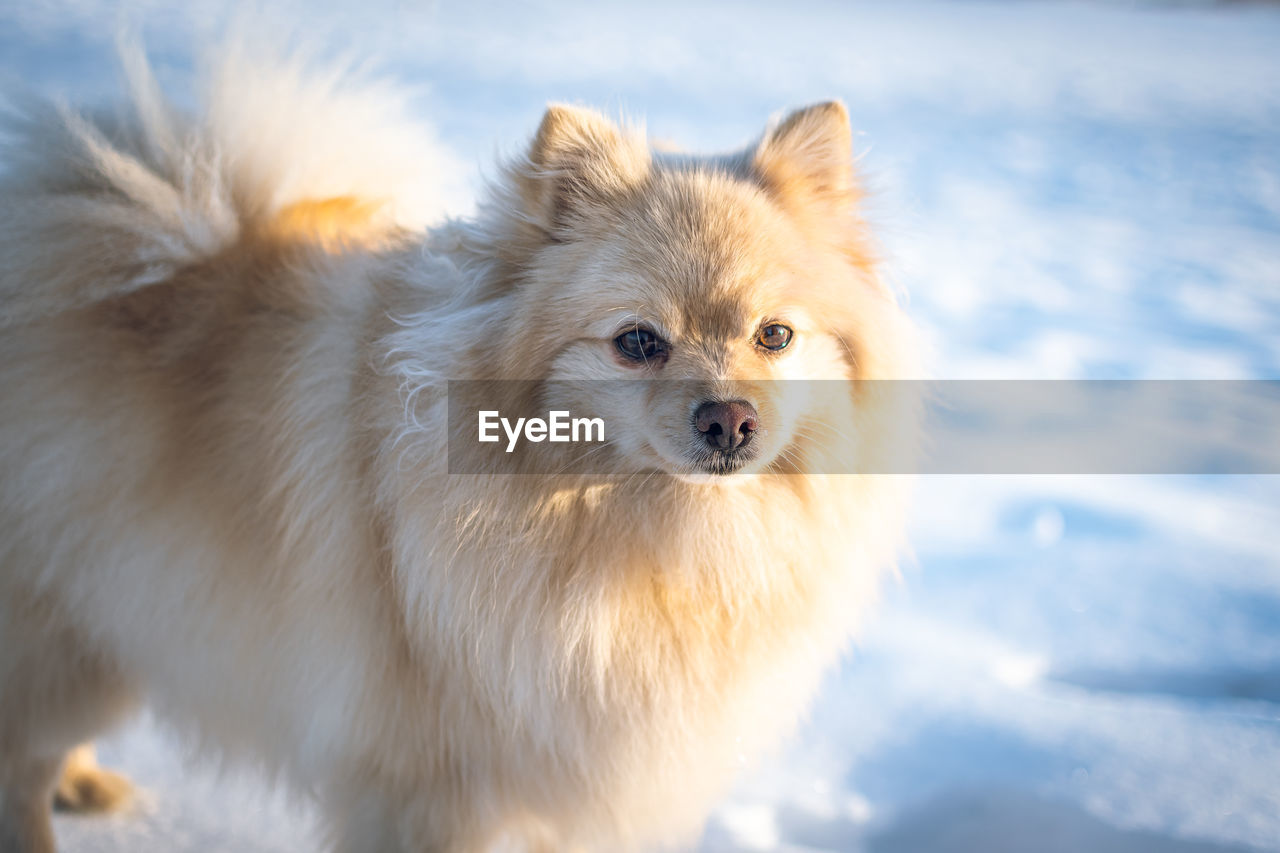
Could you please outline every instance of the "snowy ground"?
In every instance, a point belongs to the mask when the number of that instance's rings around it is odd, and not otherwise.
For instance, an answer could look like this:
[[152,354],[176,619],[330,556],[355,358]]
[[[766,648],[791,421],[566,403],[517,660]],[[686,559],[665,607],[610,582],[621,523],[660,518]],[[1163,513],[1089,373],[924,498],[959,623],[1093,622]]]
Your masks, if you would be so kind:
[[[774,110],[837,95],[850,105],[892,274],[930,334],[937,374],[957,378],[1280,378],[1280,8],[1256,4],[984,3],[637,5],[574,3],[504,5],[324,0],[296,16],[340,45],[374,51],[398,77],[426,86],[420,104],[476,174],[531,131],[546,100],[577,100],[645,117],[651,134],[704,149],[745,142]],[[913,538],[916,554],[842,670],[832,676],[807,725],[781,754],[749,775],[708,825],[703,851],[1280,851],[1280,477],[939,477],[922,482]],[[67,851],[311,849],[310,817],[246,775],[217,779],[145,721],[102,743],[103,759],[129,771],[150,793],[141,814],[104,820],[59,819],[57,831]],[[17,80],[91,99],[108,91],[113,10],[91,1],[0,8],[0,83]],[[186,34],[216,16],[210,1],[180,14],[177,4],[137,6],[162,69],[175,82],[186,75]]]

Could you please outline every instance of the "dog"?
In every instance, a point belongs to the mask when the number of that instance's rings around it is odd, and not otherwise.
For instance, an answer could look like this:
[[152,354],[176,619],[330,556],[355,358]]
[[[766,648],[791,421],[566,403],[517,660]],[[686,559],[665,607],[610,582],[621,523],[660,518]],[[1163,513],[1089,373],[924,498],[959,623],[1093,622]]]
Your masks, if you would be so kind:
[[[210,73],[199,113],[168,103],[141,60],[132,61],[127,110],[82,113],[23,99],[6,116],[0,203],[0,850],[51,851],[50,803],[91,811],[127,802],[128,781],[96,765],[90,741],[145,703],[163,723],[232,759],[252,762],[316,799],[334,851],[629,850],[689,842],[745,760],[771,747],[794,725],[896,559],[907,498],[903,480],[824,467],[871,458],[910,433],[910,413],[876,383],[916,375],[918,348],[911,322],[883,280],[862,210],[847,109],[829,101],[790,112],[740,152],[703,157],[652,149],[641,132],[581,106],[551,105],[524,151],[503,164],[469,218],[445,219],[438,195],[448,157],[386,84],[234,52]],[[515,454],[471,436],[484,411],[601,419],[601,441],[567,448],[529,438]]]

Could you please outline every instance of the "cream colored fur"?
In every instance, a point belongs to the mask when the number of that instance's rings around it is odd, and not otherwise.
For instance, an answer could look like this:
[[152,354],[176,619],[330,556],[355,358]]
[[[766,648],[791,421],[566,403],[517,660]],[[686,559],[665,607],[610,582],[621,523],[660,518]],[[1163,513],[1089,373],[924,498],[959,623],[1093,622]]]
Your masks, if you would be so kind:
[[[900,410],[860,380],[834,398],[788,398],[775,379],[882,379],[915,374],[910,326],[877,278],[858,213],[847,117],[838,103],[798,111],[740,154],[707,159],[652,153],[641,136],[587,110],[552,106],[526,156],[509,165],[473,218],[424,229],[441,208],[430,189],[452,166],[389,90],[234,55],[214,71],[197,119],[166,105],[139,61],[134,61],[132,115],[84,116],[31,102],[8,121],[0,212],[0,850],[49,850],[48,810],[63,754],[147,701],[164,720],[228,755],[255,761],[318,799],[338,851],[480,851],[502,839],[535,850],[617,850],[687,842],[742,763],[786,732],[843,646],[895,553],[903,500],[899,480],[818,474],[828,457],[864,458],[908,430]],[[447,379],[644,379],[683,381],[568,404],[622,415],[627,426],[600,455],[601,470],[645,469],[645,476],[448,474],[444,454]],[[681,462],[692,384],[707,394],[756,394],[773,443],[753,474],[698,478]],[[611,343],[621,322],[654,324],[673,342],[669,359],[639,368],[620,363]],[[766,358],[750,343],[759,323],[780,316],[797,329],[789,350]],[[68,774],[97,772],[80,752]]]

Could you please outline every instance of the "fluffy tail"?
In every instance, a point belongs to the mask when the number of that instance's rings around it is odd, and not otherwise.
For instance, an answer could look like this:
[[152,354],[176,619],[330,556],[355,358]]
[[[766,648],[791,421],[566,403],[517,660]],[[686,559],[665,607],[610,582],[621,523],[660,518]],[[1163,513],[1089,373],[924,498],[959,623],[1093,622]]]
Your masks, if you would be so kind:
[[95,302],[158,282],[247,240],[293,238],[313,241],[328,248],[354,242],[367,243],[403,229],[422,229],[461,199],[460,167],[425,126],[408,118],[404,93],[343,66],[317,73],[304,58],[266,59],[234,46],[209,64],[196,115],[188,115],[165,100],[140,49],[122,49],[129,86],[128,108],[117,113],[83,114],[34,98],[16,99],[0,120],[0,325]]

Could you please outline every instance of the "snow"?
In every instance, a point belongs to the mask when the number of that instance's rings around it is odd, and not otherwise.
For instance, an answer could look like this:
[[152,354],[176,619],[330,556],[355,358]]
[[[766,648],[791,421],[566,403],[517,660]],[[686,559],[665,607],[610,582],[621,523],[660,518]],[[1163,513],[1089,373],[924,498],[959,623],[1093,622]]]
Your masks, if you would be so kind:
[[[273,14],[339,49],[372,53],[393,74],[422,88],[418,103],[477,176],[530,134],[546,100],[580,101],[646,119],[650,134],[705,150],[747,141],[773,111],[837,95],[851,106],[871,214],[884,241],[891,276],[925,327],[937,375],[953,378],[1280,378],[1280,7],[1257,4],[1020,3],[768,4],[487,4],[329,1],[280,7]],[[1197,851],[1280,850],[1280,477],[942,477],[921,481],[912,537],[915,554],[795,738],[746,777],[708,824],[701,851]],[[145,719],[101,743],[102,760],[130,773],[148,793],[140,812],[104,819],[57,818],[57,834],[66,851],[297,850],[316,847],[313,815],[246,771],[217,772]],[[110,36],[119,20],[140,22],[166,81],[187,81],[191,38],[217,23],[219,3],[136,2],[123,14],[108,2],[79,1],[0,8],[0,80],[93,100],[111,92]]]

